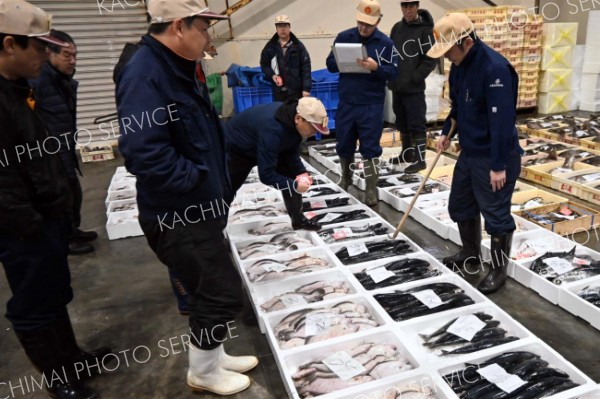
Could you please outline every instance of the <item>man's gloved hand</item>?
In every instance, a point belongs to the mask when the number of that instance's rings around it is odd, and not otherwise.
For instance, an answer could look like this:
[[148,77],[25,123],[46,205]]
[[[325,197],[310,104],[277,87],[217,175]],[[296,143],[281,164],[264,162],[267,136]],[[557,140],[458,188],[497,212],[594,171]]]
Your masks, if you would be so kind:
[[312,179],[306,171],[305,173],[298,175],[295,180],[296,184],[296,191],[300,193],[303,193],[309,190],[309,189],[312,184]]

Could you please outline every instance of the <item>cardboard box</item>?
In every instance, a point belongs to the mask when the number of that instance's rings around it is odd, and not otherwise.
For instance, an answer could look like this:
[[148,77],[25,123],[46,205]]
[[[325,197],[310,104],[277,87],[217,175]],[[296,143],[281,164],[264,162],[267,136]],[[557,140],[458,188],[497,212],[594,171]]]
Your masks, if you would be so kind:
[[[517,215],[533,222],[548,230],[560,235],[567,235],[572,234],[577,231],[591,230],[600,220],[600,212],[584,206],[567,201],[557,204],[552,204],[535,208],[529,211],[519,211],[514,213]],[[538,220],[533,220],[527,217],[527,213],[530,212],[539,216],[552,212],[558,213],[565,205],[570,211],[579,216],[574,219],[551,223],[543,224]]]
[[[522,192],[515,192],[512,196],[511,203],[516,205],[519,204],[524,204],[530,200],[534,198],[538,197],[542,199],[543,205],[547,205],[565,202],[569,199],[538,189]],[[529,207],[523,209],[533,209]]]
[[84,163],[110,160],[114,159],[114,154],[112,146],[105,144],[97,144],[91,143],[81,147],[80,152],[81,158]]

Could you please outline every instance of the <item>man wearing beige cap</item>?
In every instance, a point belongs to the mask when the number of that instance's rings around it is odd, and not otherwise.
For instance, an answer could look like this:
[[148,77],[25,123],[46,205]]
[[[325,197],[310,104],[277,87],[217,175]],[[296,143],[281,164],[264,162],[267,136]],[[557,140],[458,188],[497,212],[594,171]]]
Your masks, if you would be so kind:
[[461,151],[454,172],[449,203],[449,214],[458,225],[463,246],[460,252],[443,260],[444,264],[464,264],[479,257],[481,238],[480,213],[484,217],[486,230],[491,237],[491,270],[478,286],[479,291],[488,294],[496,291],[505,283],[507,265],[515,223],[510,213],[511,199],[515,184],[520,172],[520,156],[522,152],[518,142],[518,134],[515,126],[518,85],[518,77],[510,62],[481,41],[475,33],[473,24],[464,13],[449,13],[434,25],[435,43],[427,54],[433,58],[444,56],[452,63],[449,80],[452,107],[437,145],[439,150],[447,149],[450,143],[448,136],[453,120],[457,122]]
[[280,15],[275,18],[276,32],[263,48],[260,58],[261,69],[268,81],[272,83],[274,101],[284,101],[290,98],[298,99],[303,96],[309,96],[312,85],[311,64],[309,54],[304,45],[290,30],[291,23],[288,15]]
[[[27,81],[38,76],[47,57],[46,44],[68,47],[68,44],[50,36],[50,16],[40,9],[22,0],[0,0],[0,125],[3,129],[0,138],[0,151],[3,155],[0,167],[0,258],[13,295],[7,304],[6,314],[28,357],[35,367],[44,374],[44,387],[51,397],[63,399],[98,399],[98,394],[80,382],[75,371],[75,363],[95,363],[111,352],[109,348],[102,348],[91,353],[82,352],[76,342],[67,308],[73,297],[68,259],[68,241],[71,228],[69,214],[71,200],[67,173],[61,163],[57,148],[51,148],[44,122],[37,111],[33,93]],[[39,148],[43,142],[44,151],[25,150]]]
[[[196,65],[210,41],[209,20],[228,18],[210,11],[203,0],[149,0],[147,4],[151,20],[148,34],[143,37],[139,48],[117,77],[116,97],[121,133],[119,146],[128,170],[137,176],[137,197],[140,224],[151,248],[168,268],[174,271],[191,296],[189,360],[187,383],[195,391],[208,391],[221,395],[230,395],[244,390],[250,386],[251,380],[243,374],[256,366],[259,360],[252,356],[233,357],[227,354],[222,343],[226,340],[228,328],[243,305],[240,277],[233,264],[223,234],[228,212],[219,204],[231,202],[233,195],[227,169],[223,129],[217,113],[197,78]],[[133,117],[140,121],[145,113],[151,113],[159,123],[129,124]]]
[[312,137],[317,133],[330,134],[327,125],[328,119],[326,109],[319,99],[312,97],[304,97],[299,100],[291,99],[283,103],[278,102],[254,106],[235,116],[226,124],[228,163],[234,193],[241,187],[253,167],[258,166],[259,179],[262,183],[276,188],[280,190],[294,229],[319,230],[320,224],[305,217],[302,211],[302,194],[310,188],[310,179],[300,157],[300,144],[302,140]]
[[[361,43],[366,49],[367,57],[357,60],[357,64],[363,69],[365,73],[341,73],[339,81],[339,102],[336,117],[337,152],[340,157],[340,163],[342,168],[340,186],[346,190],[352,181],[352,172],[354,168],[354,154],[357,142],[360,142],[359,151],[363,158],[366,187],[365,204],[370,205],[378,204],[377,189],[378,176],[376,159],[383,153],[380,143],[383,128],[386,82],[398,77],[398,54],[391,39],[376,28],[382,17],[380,3],[375,0],[361,0],[358,5],[356,15],[357,27],[346,30],[338,34],[333,43]],[[333,51],[326,60],[327,67],[330,72],[340,72]]]

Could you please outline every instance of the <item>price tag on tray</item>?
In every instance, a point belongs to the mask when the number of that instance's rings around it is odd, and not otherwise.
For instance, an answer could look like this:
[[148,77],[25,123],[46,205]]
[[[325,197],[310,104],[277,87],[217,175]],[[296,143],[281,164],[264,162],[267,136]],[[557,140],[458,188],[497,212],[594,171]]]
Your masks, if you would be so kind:
[[369,251],[364,242],[358,242],[360,243],[347,244],[346,248],[348,252],[349,256],[355,256],[364,253],[368,253]]
[[329,212],[331,213],[328,213],[318,222],[322,223],[326,223],[334,220],[338,218],[343,215],[341,213],[337,213]]
[[384,267],[380,267],[366,271],[366,274],[370,276],[371,278],[376,284],[389,278],[395,276],[395,274]]
[[547,265],[559,275],[564,274],[574,269],[573,264],[567,260],[562,258],[556,257],[551,258],[543,259],[543,263]]
[[429,308],[434,308],[441,305],[443,303],[440,297],[431,289],[426,289],[428,290],[424,290],[417,292],[411,294],[419,300],[425,305]]
[[308,303],[305,298],[301,295],[295,294],[289,294],[282,296],[280,299],[284,306],[287,308],[299,305],[304,305]]
[[513,375],[506,372],[507,371],[497,364],[493,364],[480,369],[476,371],[487,380],[491,382],[497,386],[506,393],[510,393],[527,383],[516,375]]
[[332,236],[335,240],[339,240],[347,238],[353,236],[353,232],[351,228],[334,228]]
[[305,336],[308,337],[322,334],[328,330],[331,326],[331,319],[333,315],[330,313],[308,313],[305,318]]
[[312,209],[320,209],[327,208],[327,205],[325,201],[319,200],[314,200],[309,202]]
[[353,358],[346,351],[340,351],[328,357],[322,361],[326,366],[342,380],[345,381],[354,377],[367,371],[362,364]]
[[473,315],[465,315],[460,317],[449,327],[448,327],[447,331],[455,335],[468,341],[472,340],[476,333],[483,329],[486,324],[477,317]]

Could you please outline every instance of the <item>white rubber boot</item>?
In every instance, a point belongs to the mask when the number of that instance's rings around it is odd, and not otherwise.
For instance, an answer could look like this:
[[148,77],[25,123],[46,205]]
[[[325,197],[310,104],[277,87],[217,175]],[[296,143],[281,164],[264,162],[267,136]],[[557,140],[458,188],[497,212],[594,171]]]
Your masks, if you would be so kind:
[[221,366],[222,349],[217,348],[213,350],[203,350],[189,344],[189,368],[187,376],[187,384],[195,391],[208,391],[223,396],[232,395],[247,389],[251,384],[250,378],[245,375],[223,369]]
[[258,359],[254,356],[231,356],[226,353],[223,344],[216,349],[222,351],[220,365],[224,369],[238,373],[243,373],[248,371],[256,367],[259,363]]

